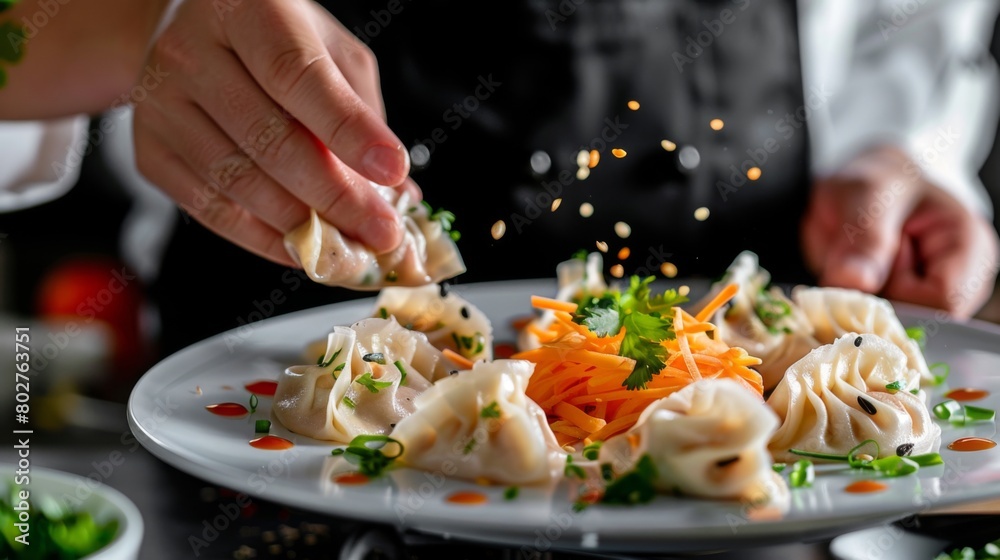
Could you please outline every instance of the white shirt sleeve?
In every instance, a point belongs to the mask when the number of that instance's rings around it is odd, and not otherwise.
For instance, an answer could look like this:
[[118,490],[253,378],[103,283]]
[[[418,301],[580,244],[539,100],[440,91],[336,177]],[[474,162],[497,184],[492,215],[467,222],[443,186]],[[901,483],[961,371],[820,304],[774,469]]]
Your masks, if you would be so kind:
[[989,0],[800,0],[800,30],[804,83],[809,109],[814,173],[819,176],[832,174],[863,150],[879,144],[892,144],[908,152],[928,180],[949,191],[968,207],[992,216],[992,204],[977,174],[993,145],[998,113],[998,70],[988,51],[1000,3]]
[[48,202],[63,195],[76,183],[86,144],[88,121],[87,116],[76,116],[58,120],[46,121],[10,121],[0,122],[0,212],[15,211]]

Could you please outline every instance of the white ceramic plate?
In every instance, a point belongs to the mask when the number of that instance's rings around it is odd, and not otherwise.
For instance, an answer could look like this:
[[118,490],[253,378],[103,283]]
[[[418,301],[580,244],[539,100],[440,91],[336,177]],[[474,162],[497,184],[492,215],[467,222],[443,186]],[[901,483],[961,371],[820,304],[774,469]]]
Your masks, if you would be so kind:
[[[813,488],[793,491],[790,510],[782,516],[760,505],[662,497],[647,505],[635,507],[592,507],[581,513],[571,512],[574,495],[564,482],[553,489],[523,489],[515,501],[502,500],[503,488],[487,488],[429,473],[400,468],[388,477],[360,487],[334,484],[327,470],[332,444],[292,434],[275,422],[271,433],[291,439],[296,447],[283,451],[256,450],[247,444],[254,434],[251,420],[218,417],[204,410],[206,405],[226,401],[246,403],[250,397],[243,384],[260,379],[275,379],[285,367],[301,362],[305,343],[323,337],[333,325],[348,325],[371,313],[373,299],[327,306],[257,322],[195,344],[157,364],[135,385],[129,404],[129,423],[141,442],[153,453],[175,467],[209,481],[265,499],[319,512],[391,524],[403,529],[476,540],[527,546],[534,549],[598,547],[603,550],[658,551],[716,550],[754,542],[797,541],[827,537],[934,507],[1000,496],[1000,449],[962,454],[942,449],[946,465],[922,469],[918,476],[888,480],[888,491],[865,495],[848,494],[842,489],[858,476],[850,473],[820,473]],[[903,305],[897,308],[905,325],[927,324],[929,359],[951,363],[950,387],[969,386],[990,390],[992,396],[975,404],[1000,409],[1000,328],[982,323],[956,324],[936,319],[933,312]],[[555,293],[555,282],[537,280],[467,285],[454,288],[485,311],[493,321],[498,341],[513,340],[508,320],[530,312],[529,295]],[[475,488],[491,497],[485,506],[457,506],[443,500],[451,491]],[[967,434],[994,438],[994,423],[957,430],[944,425],[944,445]],[[270,399],[262,398],[255,418],[269,418]],[[932,391],[931,404],[940,401],[943,388]]]

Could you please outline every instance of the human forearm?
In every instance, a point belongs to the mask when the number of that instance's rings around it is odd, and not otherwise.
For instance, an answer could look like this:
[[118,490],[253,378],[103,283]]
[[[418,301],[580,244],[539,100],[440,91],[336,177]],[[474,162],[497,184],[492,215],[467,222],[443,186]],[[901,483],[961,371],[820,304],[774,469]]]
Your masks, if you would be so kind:
[[0,120],[45,119],[80,113],[94,113],[104,110],[128,93],[141,74],[147,45],[168,0],[23,0],[11,9],[0,14],[1,46],[20,56],[16,63],[0,60],[0,68],[6,75],[6,82],[0,89]]

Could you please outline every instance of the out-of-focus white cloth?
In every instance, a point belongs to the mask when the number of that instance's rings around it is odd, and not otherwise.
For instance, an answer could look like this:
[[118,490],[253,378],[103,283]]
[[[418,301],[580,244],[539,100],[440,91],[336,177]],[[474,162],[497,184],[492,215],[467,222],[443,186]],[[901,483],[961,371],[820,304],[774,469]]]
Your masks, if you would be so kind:
[[[996,63],[989,55],[989,46],[1000,3],[990,0],[799,0],[800,44],[808,124],[815,175],[833,174],[861,151],[878,144],[892,144],[907,151],[920,168],[912,169],[949,191],[969,207],[990,216],[993,208],[978,173],[993,144],[998,114],[998,73]],[[75,182],[79,162],[72,147],[84,141],[86,120],[80,117],[46,123],[0,123],[0,211],[10,211],[45,202],[62,194]],[[180,0],[174,0],[160,28],[168,21]],[[130,153],[115,156],[116,161],[135,160]],[[52,162],[59,162],[67,172],[56,173]]]

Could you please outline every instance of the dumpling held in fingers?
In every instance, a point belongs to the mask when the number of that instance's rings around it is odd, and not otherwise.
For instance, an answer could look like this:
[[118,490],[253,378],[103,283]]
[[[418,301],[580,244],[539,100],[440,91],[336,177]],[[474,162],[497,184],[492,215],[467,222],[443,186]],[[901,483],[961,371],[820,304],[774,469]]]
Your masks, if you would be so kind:
[[496,360],[492,362],[477,362],[472,369],[438,381],[416,400],[416,411],[399,423],[391,435],[405,447],[400,461],[407,466],[437,472],[446,472],[451,476],[472,480],[484,479],[497,484],[530,484],[547,482],[557,474],[565,460],[565,456],[548,424],[545,413],[524,393],[535,365],[525,360]]
[[350,327],[335,327],[328,339],[325,353],[317,365],[295,366],[288,368],[279,378],[272,410],[278,421],[292,432],[318,439],[348,443],[357,435],[387,434],[403,418],[414,410],[416,397],[431,386],[434,380],[448,376],[448,366],[440,352],[430,344],[422,333],[404,329],[394,320],[373,318],[361,321]]
[[789,369],[766,403],[777,413],[782,423],[770,441],[770,448],[777,461],[794,461],[802,457],[789,452],[793,449],[844,456],[858,444],[870,439],[878,444],[880,457],[924,454],[938,451],[941,430],[931,418],[920,394],[918,373],[907,366],[906,356],[893,344],[875,335],[848,333],[831,344],[817,348]]
[[392,315],[404,327],[424,333],[432,344],[439,349],[449,348],[473,362],[480,360],[493,360],[493,331],[491,323],[485,313],[453,291],[444,295],[436,284],[418,287],[386,287],[380,293],[375,304],[375,315],[384,318]]
[[347,237],[312,210],[308,221],[285,235],[285,247],[313,281],[330,286],[337,286],[355,290],[378,290],[385,286],[419,286],[441,281],[465,272],[465,266],[449,230],[452,216],[439,211],[434,217],[426,204],[412,202],[408,194],[392,188],[377,186],[378,193],[393,205],[398,213],[404,230],[403,241],[393,250],[384,254],[378,254],[360,242]]
[[761,373],[765,390],[769,390],[778,384],[788,367],[820,344],[812,336],[813,327],[799,309],[787,298],[778,286],[768,287],[771,275],[759,265],[757,255],[747,250],[738,255],[721,280],[715,283],[705,302],[728,285],[734,283],[740,288],[729,304],[716,312],[711,321],[716,327],[718,335],[728,344],[746,349],[748,353],[761,359],[762,363],[755,368]]
[[643,456],[648,455],[657,470],[652,485],[659,491],[711,498],[736,499],[744,498],[756,500],[763,494],[776,497],[783,493],[783,483],[775,479],[767,443],[778,424],[778,418],[758,397],[736,382],[726,379],[704,379],[690,384],[676,393],[658,400],[645,409],[634,427],[627,432],[611,438],[601,446],[598,459],[601,464],[610,464],[615,474],[620,476],[634,469]]

